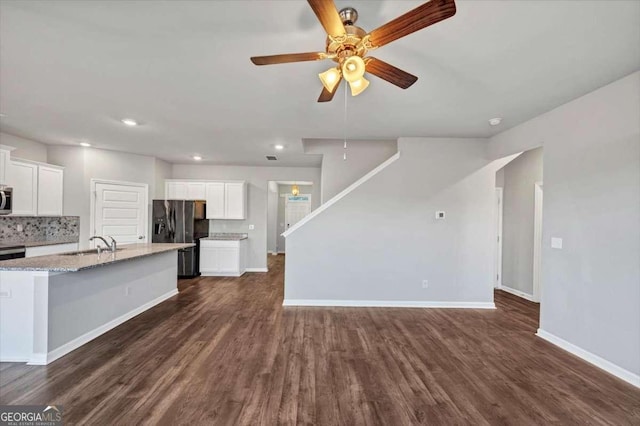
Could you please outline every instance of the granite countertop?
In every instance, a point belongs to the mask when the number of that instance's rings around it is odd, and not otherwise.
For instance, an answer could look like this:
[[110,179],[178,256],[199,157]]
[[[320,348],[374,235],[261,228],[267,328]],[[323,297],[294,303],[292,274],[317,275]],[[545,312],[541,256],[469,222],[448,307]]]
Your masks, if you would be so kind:
[[207,237],[201,238],[201,240],[213,240],[234,241],[243,240],[248,238],[248,234],[244,233],[215,233]]
[[[68,237],[50,238],[45,240],[35,241],[22,241],[16,240],[6,241],[7,244],[23,245],[26,247],[32,247],[45,246],[65,244],[75,243],[79,243],[79,239],[76,235],[76,237]],[[5,241],[2,242],[5,243]]]
[[108,250],[104,250],[99,257],[96,253],[72,254],[60,254],[8,260],[0,261],[0,271],[38,271],[61,272],[74,272],[108,265],[114,263],[126,261],[184,248],[192,247],[196,244],[191,243],[173,244],[159,244],[134,244],[122,245],[116,253],[112,253]]

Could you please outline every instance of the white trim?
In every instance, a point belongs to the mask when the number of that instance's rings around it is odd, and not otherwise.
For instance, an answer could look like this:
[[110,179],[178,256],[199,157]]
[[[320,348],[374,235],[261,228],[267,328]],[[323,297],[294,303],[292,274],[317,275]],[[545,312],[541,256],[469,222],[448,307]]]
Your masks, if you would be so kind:
[[539,337],[582,359],[603,370],[627,382],[636,387],[640,388],[640,376],[629,371],[621,367],[571,343],[544,330],[539,328],[536,334]]
[[532,302],[536,302],[537,303],[534,299],[533,295],[524,292],[504,285],[502,285],[496,289],[501,290],[502,290],[506,292],[525,299]]
[[367,181],[394,162],[400,158],[400,150],[398,152],[358,180],[313,211],[283,233],[281,235],[285,237],[285,238],[305,224],[353,191],[358,187]]
[[46,365],[67,354],[112,329],[158,304],[178,294],[178,290],[174,289],[150,301],[100,326],[45,354],[39,353],[33,353],[30,358],[28,365]]
[[494,284],[494,288],[500,288],[502,285],[502,266],[503,234],[503,188],[499,187],[495,187],[496,202],[496,230],[495,271],[494,275],[495,279]]
[[[117,185],[138,187],[145,189],[144,218],[145,224],[145,234],[147,234],[146,242],[149,242],[151,233],[149,210],[149,185],[145,183],[140,183],[124,181],[111,180],[96,178],[91,178],[90,183],[90,235],[95,235],[95,200],[97,192],[96,187],[98,183]],[[90,244],[92,248],[95,247],[95,240]]]
[[463,302],[419,301],[394,301],[372,300],[340,300],[300,299],[283,299],[283,306],[307,306],[330,307],[387,307],[410,308],[447,308],[470,309],[495,309],[495,304],[492,302]]
[[245,272],[268,272],[268,268],[247,268],[246,267]]
[[541,298],[541,270],[542,248],[543,207],[543,182],[535,182],[534,187],[534,236],[533,259],[533,298],[535,302],[540,302]]

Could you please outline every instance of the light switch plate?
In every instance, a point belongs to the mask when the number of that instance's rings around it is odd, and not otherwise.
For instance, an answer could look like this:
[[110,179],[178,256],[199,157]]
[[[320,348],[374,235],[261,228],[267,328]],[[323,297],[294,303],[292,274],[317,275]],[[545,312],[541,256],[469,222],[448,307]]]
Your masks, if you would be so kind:
[[255,225],[251,224],[248,226],[249,231],[250,230],[254,230],[255,229]]
[[554,237],[552,237],[551,240],[551,247],[557,249],[562,249],[563,247],[563,242],[562,238]]
[[438,220],[445,219],[446,214],[445,213],[444,211],[436,211],[435,214],[435,218]]

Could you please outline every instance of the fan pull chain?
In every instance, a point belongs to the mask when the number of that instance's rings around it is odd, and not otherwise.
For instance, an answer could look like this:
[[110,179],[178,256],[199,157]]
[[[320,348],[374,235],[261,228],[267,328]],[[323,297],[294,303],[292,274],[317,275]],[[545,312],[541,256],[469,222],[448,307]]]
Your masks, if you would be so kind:
[[348,100],[347,91],[347,86],[348,86],[345,81],[344,88],[344,139],[344,143],[343,147],[344,151],[343,156],[343,161],[346,161],[347,157],[347,151],[346,153],[347,147],[347,98]]

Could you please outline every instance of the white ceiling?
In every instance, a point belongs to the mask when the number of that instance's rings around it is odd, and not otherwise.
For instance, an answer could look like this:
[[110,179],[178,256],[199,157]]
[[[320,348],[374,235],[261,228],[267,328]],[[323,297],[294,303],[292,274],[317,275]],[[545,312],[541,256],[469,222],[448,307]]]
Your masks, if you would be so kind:
[[[331,62],[317,62],[258,67],[250,64],[249,56],[323,50],[325,34],[305,1],[0,1],[0,111],[7,115],[0,120],[3,131],[56,144],[74,144],[87,138],[96,147],[153,155],[177,163],[189,163],[191,154],[200,153],[208,163],[293,166],[319,165],[320,158],[302,154],[302,138],[342,138],[343,132],[344,96],[339,92],[332,103],[315,103],[322,87],[316,75],[330,66]],[[369,89],[357,98],[349,98],[349,137],[360,139],[392,139],[402,136],[490,136],[628,74],[640,68],[640,1],[570,1],[458,1],[458,13],[452,18],[373,52],[378,57],[420,77],[417,83],[405,92],[371,75]],[[420,1],[339,1],[338,7],[353,5],[360,13],[359,25],[370,30],[418,5]],[[273,144],[287,145],[277,162],[268,162],[263,156],[274,153]],[[144,124],[130,129],[117,121],[131,116]],[[486,120],[496,116],[504,117],[503,124],[491,129]]]

